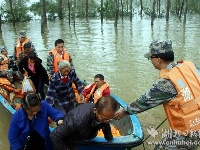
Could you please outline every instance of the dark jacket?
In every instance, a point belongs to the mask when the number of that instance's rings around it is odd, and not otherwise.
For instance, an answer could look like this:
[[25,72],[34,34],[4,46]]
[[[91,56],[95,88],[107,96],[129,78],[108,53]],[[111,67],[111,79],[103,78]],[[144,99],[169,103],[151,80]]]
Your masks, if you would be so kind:
[[113,137],[111,132],[111,128],[109,123],[97,123],[94,111],[95,104],[93,103],[85,103],[87,104],[82,104],[78,106],[74,109],[67,113],[66,117],[65,115],[64,123],[60,125],[56,128],[53,131],[50,135],[51,138],[54,145],[54,149],[57,150],[66,150],[68,146],[69,147],[74,147],[79,145],[86,140],[89,140],[93,138],[97,135],[97,131],[102,128],[104,135],[105,139],[109,141],[112,140]]
[[[12,117],[11,124],[10,122],[10,127],[8,133],[8,137],[11,149],[14,150],[18,150],[23,148],[27,141],[27,136],[29,136],[30,128],[29,124],[29,120],[27,114],[23,108],[20,108],[20,109],[16,111]],[[46,146],[46,150],[51,150],[53,149],[51,139],[50,141],[49,132],[50,134],[49,128],[48,117],[52,118],[55,121],[57,121],[64,118],[63,114],[49,105],[46,101],[43,100],[41,103],[41,107],[34,120],[34,124],[33,129],[37,131],[43,138],[45,141]]]
[[44,82],[48,84],[49,80],[48,82],[48,77],[47,73],[45,69],[42,65],[42,61],[41,59],[37,57],[35,61],[35,72],[37,73],[33,73],[28,67],[28,58],[26,55],[18,64],[19,71],[23,74],[25,73],[24,69],[28,72],[28,76],[30,76],[32,80],[36,80],[41,77],[42,78]]

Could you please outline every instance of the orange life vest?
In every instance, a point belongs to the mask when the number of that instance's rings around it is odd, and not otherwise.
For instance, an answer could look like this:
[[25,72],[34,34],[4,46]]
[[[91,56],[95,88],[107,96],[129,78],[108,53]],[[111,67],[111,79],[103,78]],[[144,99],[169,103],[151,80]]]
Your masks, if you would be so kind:
[[[103,91],[107,88],[111,89],[110,88],[110,87],[108,83],[106,81],[100,88],[96,89],[96,84],[94,83],[90,84],[84,88],[87,89],[91,87],[89,86],[92,86],[93,84],[93,86],[89,94],[86,96],[85,100],[87,103],[92,95],[93,95],[94,101],[95,104],[101,96],[102,98]],[[95,88],[96,90],[94,93]]]
[[196,68],[193,63],[188,61],[184,61],[183,63],[171,69],[164,69],[160,71],[160,78],[164,78],[168,79],[172,82],[176,89],[178,94],[174,99],[163,105],[171,128],[175,131],[185,135],[189,134],[192,131],[198,131],[200,128],[200,77],[200,73]]
[[15,52],[16,54],[17,59],[18,57],[21,51],[22,52],[24,49],[24,44],[28,42],[29,42],[30,39],[28,38],[27,37],[23,43],[21,43],[19,38],[17,41],[17,43],[15,51],[17,52]]
[[52,49],[49,53],[52,53],[54,57],[54,63],[53,61],[54,68],[54,72],[57,72],[59,70],[58,67],[58,62],[62,60],[66,60],[69,61],[70,57],[68,53],[67,54],[65,47],[64,49],[64,53],[62,58],[61,55],[58,53],[57,52],[56,48]]
[[1,57],[3,57],[3,61],[7,60],[6,61],[8,62],[4,64],[0,64],[0,71],[7,70],[8,70],[8,64],[9,62],[8,57],[2,54],[0,54]]

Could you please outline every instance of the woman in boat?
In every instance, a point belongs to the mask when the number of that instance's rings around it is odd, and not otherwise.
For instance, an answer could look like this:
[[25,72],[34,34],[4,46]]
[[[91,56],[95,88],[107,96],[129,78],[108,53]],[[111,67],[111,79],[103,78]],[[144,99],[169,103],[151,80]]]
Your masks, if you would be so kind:
[[83,88],[82,83],[79,79],[74,69],[71,69],[70,63],[68,61],[64,60],[63,60],[59,62],[58,67],[59,71],[55,73],[54,74],[51,78],[49,83],[49,87],[46,96],[46,101],[52,105],[54,105],[56,109],[60,110],[63,114],[66,114],[69,110],[73,109],[76,101],[76,98],[75,93],[72,87],[72,83],[74,83],[75,84],[79,95],[82,94]]
[[8,133],[8,138],[10,145],[11,150],[20,150],[24,149],[29,150],[53,150],[53,147],[52,142],[49,136],[50,132],[49,128],[48,117],[49,117],[55,121],[60,125],[63,121],[63,114],[49,105],[45,100],[41,101],[39,97],[36,93],[32,92],[33,93],[28,93],[22,100],[22,107],[14,113],[14,114],[11,121],[10,126]]
[[41,99],[45,99],[44,87],[44,83],[48,83],[49,82],[47,73],[45,69],[42,64],[42,60],[41,59],[37,57],[36,53],[34,51],[30,51],[27,57],[26,55],[18,64],[19,70],[22,74],[30,76],[31,79],[35,87],[36,91],[41,98]]
[[104,137],[107,141],[111,141],[113,138],[109,121],[113,119],[115,112],[116,112],[118,103],[117,102],[113,97],[109,96],[102,96],[95,104],[93,103],[88,103],[79,105],[75,108],[67,113],[67,115],[65,116],[63,124],[60,125],[56,128],[53,131],[50,135],[53,143],[54,147],[55,150],[67,150],[68,148],[71,150],[77,150],[79,149],[79,145],[85,141],[86,140],[91,140],[91,139],[96,137],[98,130],[102,129],[103,133],[104,133]]

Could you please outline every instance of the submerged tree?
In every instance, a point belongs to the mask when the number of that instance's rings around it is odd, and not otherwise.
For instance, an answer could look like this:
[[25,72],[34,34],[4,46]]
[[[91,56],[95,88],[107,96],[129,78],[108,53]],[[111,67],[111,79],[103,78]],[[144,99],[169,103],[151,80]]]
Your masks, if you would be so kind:
[[46,11],[46,5],[45,0],[40,0],[41,6],[41,33],[45,33],[43,32],[47,31],[47,24]]

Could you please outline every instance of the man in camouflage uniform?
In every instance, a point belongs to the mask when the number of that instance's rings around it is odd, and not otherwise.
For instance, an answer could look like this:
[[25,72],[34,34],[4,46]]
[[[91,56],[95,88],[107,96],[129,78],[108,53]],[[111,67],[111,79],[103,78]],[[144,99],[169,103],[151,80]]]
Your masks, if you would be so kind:
[[8,53],[6,48],[1,48],[0,61],[0,77],[4,77],[9,78],[7,79],[11,82],[13,82],[13,79],[12,70],[9,70],[8,66],[9,62],[9,58],[7,57]]
[[[162,104],[166,104],[178,96],[179,93],[177,91],[175,87],[171,81],[167,79],[163,78],[160,78],[156,80],[155,84],[143,95],[142,95],[137,99],[128,105],[124,108],[121,108],[116,112],[115,117],[116,119],[120,119],[126,115],[135,114],[140,113],[147,110]],[[149,59],[155,68],[161,71],[161,70],[170,69],[174,67],[179,64],[174,62],[174,53],[172,49],[172,42],[170,41],[155,41],[151,43],[149,47],[150,49],[149,53],[145,54],[145,57]],[[194,134],[190,134],[182,135],[172,130],[172,132],[165,136],[161,142],[165,143],[164,145],[160,144],[156,145],[155,149],[158,150],[182,150],[193,149],[191,150],[197,149],[197,144],[187,144],[183,143],[175,144],[169,142],[172,141],[177,141],[194,142],[194,141],[198,142],[199,137],[198,133]],[[175,121],[177,120],[172,120]]]

